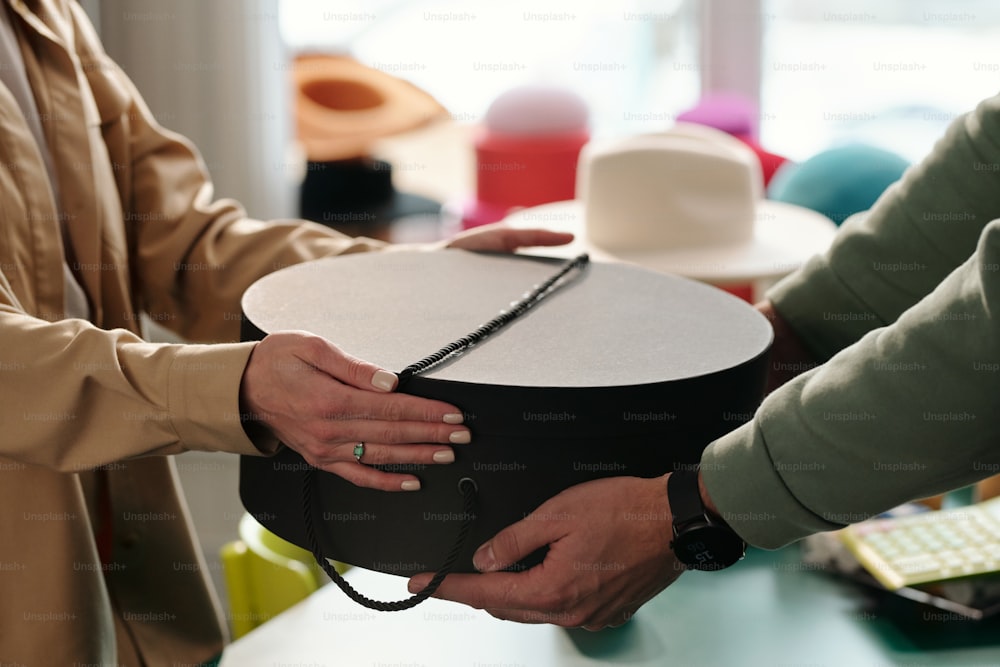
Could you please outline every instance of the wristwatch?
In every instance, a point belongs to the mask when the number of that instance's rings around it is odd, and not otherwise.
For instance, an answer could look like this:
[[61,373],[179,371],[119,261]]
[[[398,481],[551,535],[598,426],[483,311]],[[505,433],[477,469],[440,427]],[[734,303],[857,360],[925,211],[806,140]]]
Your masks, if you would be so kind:
[[702,501],[698,486],[698,469],[694,468],[675,471],[669,476],[667,493],[672,516],[672,529],[673,537],[670,546],[678,560],[689,568],[708,571],[721,570],[734,564],[744,557],[747,543],[720,519],[710,517]]

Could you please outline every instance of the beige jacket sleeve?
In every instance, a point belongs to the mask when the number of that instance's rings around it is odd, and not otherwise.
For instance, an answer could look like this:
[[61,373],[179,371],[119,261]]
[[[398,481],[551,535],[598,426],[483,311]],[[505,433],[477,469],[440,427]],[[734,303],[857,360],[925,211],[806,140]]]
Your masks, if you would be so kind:
[[120,70],[114,71],[131,97],[128,127],[131,178],[125,216],[136,245],[134,264],[144,309],[190,341],[232,341],[237,339],[242,291],[260,277],[281,268],[318,257],[380,249],[386,244],[365,237],[351,238],[314,223],[297,220],[263,222],[249,218],[239,203],[231,199],[213,200],[213,188],[199,154],[187,139],[158,126],[136,90]]
[[[51,40],[39,39],[37,47],[43,84],[66,92],[65,104],[78,99],[84,108],[94,108],[100,127],[90,127],[89,139],[70,145],[74,130],[89,119],[59,117],[66,125],[60,157],[71,151],[89,168],[63,172],[61,212],[54,212],[51,201],[23,194],[49,191],[35,146],[12,157],[22,168],[0,181],[3,215],[0,242],[0,374],[0,458],[72,472],[132,457],[197,450],[259,453],[241,428],[238,401],[239,386],[253,343],[239,343],[239,297],[255,279],[281,267],[317,257],[383,248],[379,241],[349,238],[314,224],[299,221],[263,222],[249,219],[236,201],[213,201],[211,182],[195,149],[187,140],[158,126],[130,81],[108,57],[80,8],[71,3],[49,11]],[[60,214],[95,230],[76,254],[98,248],[102,254],[85,261],[100,264],[100,294],[89,294],[101,304],[101,321],[60,320],[59,282],[63,280],[55,219]],[[191,340],[222,343],[207,345],[173,345],[144,343],[135,333],[137,308]],[[76,59],[66,59],[60,50],[64,44],[75,50]],[[82,204],[64,195],[79,191]]]
[[260,453],[244,434],[240,420],[238,400],[239,382],[253,344],[181,345],[150,344],[124,329],[104,330],[82,320],[67,320],[51,323],[26,315],[10,305],[9,293],[0,287],[0,345],[3,351],[2,413],[6,432],[0,440],[0,457],[68,472],[78,472],[124,459],[151,454],[174,454],[189,450],[225,451],[248,454]]

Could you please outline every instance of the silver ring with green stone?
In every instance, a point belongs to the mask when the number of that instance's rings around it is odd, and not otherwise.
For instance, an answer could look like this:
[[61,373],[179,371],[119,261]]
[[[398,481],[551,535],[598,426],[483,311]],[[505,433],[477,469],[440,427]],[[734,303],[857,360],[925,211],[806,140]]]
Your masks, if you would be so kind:
[[354,446],[353,453],[355,458],[360,465],[362,462],[361,460],[365,452],[365,442],[360,442]]

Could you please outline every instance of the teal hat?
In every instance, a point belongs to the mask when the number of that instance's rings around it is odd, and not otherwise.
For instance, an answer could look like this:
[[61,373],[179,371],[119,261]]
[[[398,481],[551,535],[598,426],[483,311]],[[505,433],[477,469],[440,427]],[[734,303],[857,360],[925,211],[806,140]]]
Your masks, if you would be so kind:
[[778,169],[768,188],[768,197],[773,200],[802,206],[824,214],[839,225],[852,214],[869,209],[887,188],[899,179],[910,163],[897,154],[867,144],[852,144],[826,150],[801,163],[786,163]]

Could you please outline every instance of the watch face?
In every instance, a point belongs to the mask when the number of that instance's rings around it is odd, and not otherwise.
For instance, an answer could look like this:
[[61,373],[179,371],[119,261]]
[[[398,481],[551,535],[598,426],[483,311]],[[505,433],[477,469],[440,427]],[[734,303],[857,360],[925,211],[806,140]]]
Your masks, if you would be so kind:
[[726,568],[741,560],[745,553],[745,544],[737,535],[723,527],[706,524],[692,528],[677,536],[671,544],[674,553],[681,562],[691,568],[701,570],[717,570]]

